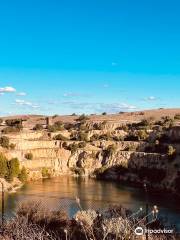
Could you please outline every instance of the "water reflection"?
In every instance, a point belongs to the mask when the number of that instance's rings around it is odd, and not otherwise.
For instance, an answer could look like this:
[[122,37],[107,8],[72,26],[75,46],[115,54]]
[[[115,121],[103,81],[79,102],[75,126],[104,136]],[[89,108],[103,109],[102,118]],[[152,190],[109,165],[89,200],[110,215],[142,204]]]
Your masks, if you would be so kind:
[[[144,207],[145,203],[145,197],[143,191],[129,187],[125,187],[117,183],[93,180],[94,179],[84,179],[68,177],[63,176],[58,178],[42,180],[25,185],[25,186],[16,193],[10,194],[5,194],[5,207],[6,217],[12,216],[15,211],[18,204],[23,201],[34,200],[41,200],[45,206],[51,209],[57,209],[62,208],[66,210],[71,217],[78,211],[78,207],[75,201],[76,196],[81,199],[81,204],[83,209],[94,208],[92,209],[104,208],[110,205],[122,205],[133,210],[137,210],[140,207]],[[149,196],[149,202],[150,206],[157,205],[159,206],[161,216],[166,216],[174,224],[180,229],[180,225],[179,221],[180,217],[180,208],[178,203],[175,199],[161,198],[155,195],[151,195],[153,196]]]

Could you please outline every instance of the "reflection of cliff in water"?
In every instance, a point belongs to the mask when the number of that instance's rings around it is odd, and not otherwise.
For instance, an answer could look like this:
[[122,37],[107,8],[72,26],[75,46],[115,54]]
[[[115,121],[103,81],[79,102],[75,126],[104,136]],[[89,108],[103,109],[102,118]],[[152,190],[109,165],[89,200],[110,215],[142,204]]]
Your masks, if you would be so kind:
[[[6,194],[5,199],[6,216],[11,216],[20,202],[25,201],[37,200],[42,202],[46,207],[53,209],[62,209],[66,210],[71,217],[77,210],[78,212],[78,207],[75,199],[77,196],[80,200],[83,209],[94,208],[92,209],[104,208],[110,205],[122,205],[133,210],[137,210],[145,205],[145,198],[143,190],[134,189],[129,187],[122,186],[118,183],[93,180],[95,179],[66,177],[65,176],[52,179],[40,180],[26,185],[16,193],[10,194]],[[180,214],[180,210],[178,207],[178,202],[172,200],[158,197],[160,196],[149,196],[149,206],[158,205],[161,215],[166,216],[171,220],[171,222],[177,225],[179,224]],[[180,228],[180,224],[178,227]]]

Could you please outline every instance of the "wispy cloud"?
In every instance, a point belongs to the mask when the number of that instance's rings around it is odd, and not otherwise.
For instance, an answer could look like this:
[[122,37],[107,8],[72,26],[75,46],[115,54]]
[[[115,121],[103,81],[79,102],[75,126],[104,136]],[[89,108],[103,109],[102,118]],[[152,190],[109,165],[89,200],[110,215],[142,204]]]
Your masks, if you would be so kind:
[[0,88],[0,93],[11,93],[16,92],[16,89],[10,86],[5,86],[7,87]]
[[122,111],[132,111],[137,109],[137,107],[133,105],[126,103],[99,103],[81,102],[71,101],[68,101],[60,103],[63,104],[69,107],[70,108],[75,109],[79,111],[97,112],[98,113],[104,112],[104,111],[108,113],[116,113]]
[[86,93],[69,92],[67,92],[62,95],[65,97],[89,97],[93,95]]
[[15,95],[19,96],[24,96],[28,95],[24,92],[20,92]]
[[142,99],[144,100],[142,101],[154,101],[158,100],[158,98],[154,96],[150,96]]
[[31,103],[33,102],[23,100],[21,99],[16,99],[15,102],[15,104],[22,106],[26,106],[34,108],[38,108],[41,107],[37,104]]

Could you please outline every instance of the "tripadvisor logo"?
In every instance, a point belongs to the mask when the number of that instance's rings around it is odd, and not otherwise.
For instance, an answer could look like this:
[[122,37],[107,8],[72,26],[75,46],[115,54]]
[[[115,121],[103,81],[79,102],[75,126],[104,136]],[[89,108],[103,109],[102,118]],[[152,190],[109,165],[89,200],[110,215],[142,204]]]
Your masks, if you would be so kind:
[[170,229],[144,229],[141,227],[137,227],[134,232],[136,232],[134,233],[138,236],[141,236],[145,234],[173,234],[174,230]]
[[137,227],[134,232],[135,232],[136,235],[140,236],[144,234],[144,231],[142,227]]

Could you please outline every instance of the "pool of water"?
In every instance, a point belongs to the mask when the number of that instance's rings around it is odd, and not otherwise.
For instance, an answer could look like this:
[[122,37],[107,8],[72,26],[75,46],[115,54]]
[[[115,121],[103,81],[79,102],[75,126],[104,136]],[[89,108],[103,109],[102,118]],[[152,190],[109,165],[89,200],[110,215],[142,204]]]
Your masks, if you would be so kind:
[[[12,216],[15,212],[18,204],[23,201],[39,200],[43,202],[44,205],[51,209],[58,209],[60,208],[65,210],[68,212],[69,216],[73,216],[79,209],[75,200],[76,196],[80,199],[81,205],[83,209],[93,209],[104,208],[110,205],[121,205],[130,209],[133,211],[137,211],[141,207],[145,208],[146,198],[143,190],[130,187],[124,186],[118,183],[97,180],[93,179],[83,178],[76,178],[63,176],[57,178],[51,179],[47,179],[29,183],[15,193],[7,194],[5,196],[5,216],[8,217]],[[177,200],[171,197],[172,196],[161,197],[157,195],[149,195],[148,198],[149,207],[150,209],[155,205],[157,205],[159,209],[159,217],[166,218],[167,222],[175,226],[178,231],[180,231],[180,206]]]

